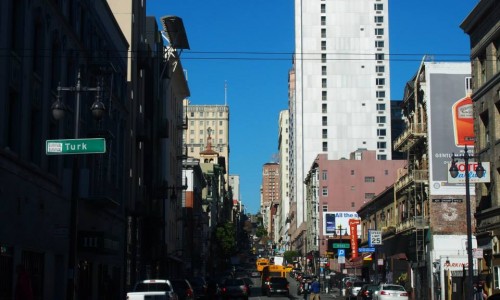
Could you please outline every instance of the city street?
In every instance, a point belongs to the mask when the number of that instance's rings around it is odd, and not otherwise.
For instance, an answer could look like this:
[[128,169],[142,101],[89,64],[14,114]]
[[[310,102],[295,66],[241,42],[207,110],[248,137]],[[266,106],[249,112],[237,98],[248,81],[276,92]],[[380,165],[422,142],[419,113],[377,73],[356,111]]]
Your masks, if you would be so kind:
[[[297,295],[297,289],[298,283],[294,278],[289,277],[287,278],[290,283],[290,297],[280,296],[273,296],[272,299],[281,299],[283,300],[288,299],[292,299],[297,300],[304,299],[304,295]],[[260,283],[260,279],[251,279],[254,281],[254,285],[251,291],[252,295],[249,299],[254,300],[260,299],[265,300],[270,298],[266,296],[261,294]],[[321,300],[344,299],[341,297],[338,289],[334,289],[328,293],[322,292],[320,296]]]

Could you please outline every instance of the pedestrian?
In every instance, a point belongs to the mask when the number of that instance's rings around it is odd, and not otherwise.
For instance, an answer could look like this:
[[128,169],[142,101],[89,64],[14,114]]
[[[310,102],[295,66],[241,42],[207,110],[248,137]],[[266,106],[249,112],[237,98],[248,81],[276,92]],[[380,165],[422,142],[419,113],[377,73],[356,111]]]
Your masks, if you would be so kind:
[[18,275],[15,290],[15,300],[32,300],[34,299],[31,281],[29,274],[26,270],[24,266],[20,264],[16,267],[16,271]]
[[320,292],[321,288],[317,276],[314,276],[313,281],[311,285],[311,293],[310,300],[320,300]]
[[308,295],[310,291],[311,285],[309,281],[305,279],[303,281],[303,290],[304,300],[308,300]]

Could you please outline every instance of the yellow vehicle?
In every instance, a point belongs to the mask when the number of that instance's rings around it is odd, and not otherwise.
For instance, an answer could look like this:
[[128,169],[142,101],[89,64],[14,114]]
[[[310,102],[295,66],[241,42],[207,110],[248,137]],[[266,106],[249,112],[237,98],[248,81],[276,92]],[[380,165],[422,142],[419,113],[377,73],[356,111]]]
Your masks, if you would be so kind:
[[261,287],[262,295],[265,295],[267,291],[267,282],[269,282],[270,277],[281,277],[286,278],[288,273],[287,270],[286,272],[287,267],[280,265],[268,265],[263,268],[261,278]]
[[270,263],[269,259],[267,258],[258,258],[256,262],[256,267],[258,272],[262,273],[264,267],[269,265]]

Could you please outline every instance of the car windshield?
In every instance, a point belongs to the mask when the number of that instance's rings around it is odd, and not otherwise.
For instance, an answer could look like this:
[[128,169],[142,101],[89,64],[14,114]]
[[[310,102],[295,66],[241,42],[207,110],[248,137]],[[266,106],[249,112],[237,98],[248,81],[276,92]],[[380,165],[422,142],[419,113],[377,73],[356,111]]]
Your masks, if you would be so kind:
[[405,291],[404,287],[397,285],[385,285],[381,288],[384,290],[403,291]]
[[282,283],[286,283],[287,282],[286,278],[276,277],[272,278],[269,280],[272,282]]

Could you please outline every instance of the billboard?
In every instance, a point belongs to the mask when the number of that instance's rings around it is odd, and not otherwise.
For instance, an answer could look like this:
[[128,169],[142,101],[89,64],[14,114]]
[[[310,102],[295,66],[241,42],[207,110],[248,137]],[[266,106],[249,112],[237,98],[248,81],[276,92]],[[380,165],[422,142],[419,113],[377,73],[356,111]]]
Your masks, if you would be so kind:
[[[469,98],[467,97],[468,85],[470,81],[470,64],[466,63],[425,63],[427,84],[425,87],[428,101],[427,110],[428,119],[429,159],[429,169],[430,191],[430,195],[446,195],[461,194],[464,187],[457,183],[452,183],[448,182],[448,165],[451,161],[452,152],[458,155],[463,155],[463,149],[462,145],[467,144],[473,141],[474,137],[470,135],[469,104]],[[459,119],[454,121],[454,117]],[[458,126],[459,130],[454,129]]]
[[[333,236],[336,234],[340,234],[340,229],[345,236],[346,232],[349,236],[351,234],[351,230],[349,224],[349,219],[359,219],[359,215],[355,212],[343,211],[339,212],[338,210],[334,212],[323,212],[322,221],[323,219],[323,235],[329,236]],[[359,236],[361,232],[361,225],[357,225],[357,235]]]

